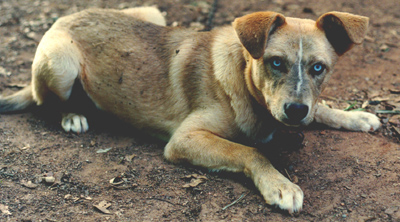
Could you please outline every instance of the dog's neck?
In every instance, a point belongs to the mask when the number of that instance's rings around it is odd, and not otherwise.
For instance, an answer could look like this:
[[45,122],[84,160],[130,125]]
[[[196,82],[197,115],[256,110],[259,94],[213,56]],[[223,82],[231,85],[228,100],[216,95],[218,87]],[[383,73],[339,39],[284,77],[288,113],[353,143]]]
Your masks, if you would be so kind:
[[[266,104],[260,101],[261,97],[256,91],[250,80],[251,70],[249,64],[252,59],[245,55],[248,54],[238,38],[232,27],[224,27],[213,31],[220,33],[213,44],[212,51],[215,77],[219,83],[223,85],[223,89],[225,93],[230,99],[230,104],[235,114],[235,121],[240,131],[244,133],[247,138],[255,139],[260,136],[260,130],[267,130],[263,123],[265,118],[273,118],[271,114],[268,112],[267,107],[261,107],[261,104]],[[272,126],[270,127],[266,127],[272,130],[276,127]]]

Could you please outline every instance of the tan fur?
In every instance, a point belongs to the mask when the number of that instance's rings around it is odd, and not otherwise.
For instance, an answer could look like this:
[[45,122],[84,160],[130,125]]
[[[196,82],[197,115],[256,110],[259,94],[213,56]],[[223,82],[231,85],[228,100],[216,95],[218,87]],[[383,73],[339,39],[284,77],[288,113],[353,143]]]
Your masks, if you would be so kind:
[[[215,170],[227,170],[235,172],[243,172],[252,179],[268,204],[276,205],[291,212],[302,210],[303,193],[299,187],[280,174],[257,149],[234,142],[242,139],[268,142],[277,128],[287,125],[291,126],[306,125],[315,120],[333,127],[364,131],[375,130],[381,125],[375,115],[359,112],[351,114],[317,105],[317,99],[329,77],[338,58],[355,44],[361,43],[368,24],[368,18],[344,13],[332,12],[322,16],[316,21],[286,17],[275,12],[258,12],[236,19],[233,25],[199,33],[178,28],[162,27],[166,20],[160,19],[161,13],[153,9],[105,10],[93,9],[60,18],[45,35],[38,48],[32,68],[32,97],[27,96],[30,88],[23,90],[24,97],[17,95],[0,100],[0,111],[10,111],[14,105],[9,102],[30,104],[33,100],[39,105],[45,102],[49,92],[57,95],[61,101],[68,101],[74,82],[78,79],[86,92],[99,109],[112,113],[136,127],[163,138],[169,141],[165,148],[165,158],[173,162],[185,162]],[[78,114],[65,113],[63,117],[62,126],[66,131],[83,132],[88,130],[86,118]],[[337,38],[347,40],[341,45]],[[340,31],[332,33],[329,28]],[[320,67],[322,72],[314,74]],[[150,21],[159,25],[149,23],[142,20]]]

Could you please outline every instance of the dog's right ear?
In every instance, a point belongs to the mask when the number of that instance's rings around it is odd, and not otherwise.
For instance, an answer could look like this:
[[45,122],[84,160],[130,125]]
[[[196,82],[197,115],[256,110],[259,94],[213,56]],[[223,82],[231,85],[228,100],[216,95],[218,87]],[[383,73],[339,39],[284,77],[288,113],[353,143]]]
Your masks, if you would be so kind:
[[285,17],[281,14],[274,12],[256,12],[236,19],[232,24],[241,42],[246,49],[251,55],[255,60],[263,56],[266,46],[268,37],[270,33],[278,27],[285,23]]

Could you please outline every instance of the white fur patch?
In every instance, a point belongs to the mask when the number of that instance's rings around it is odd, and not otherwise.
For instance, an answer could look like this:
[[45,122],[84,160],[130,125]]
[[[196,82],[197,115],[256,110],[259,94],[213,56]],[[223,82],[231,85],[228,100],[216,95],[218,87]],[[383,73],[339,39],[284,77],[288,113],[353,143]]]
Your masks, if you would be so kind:
[[299,96],[301,90],[301,86],[303,82],[303,75],[301,67],[301,63],[303,54],[303,48],[302,39],[300,38],[299,46],[298,59],[298,72],[299,80],[297,84],[297,89],[296,91]]

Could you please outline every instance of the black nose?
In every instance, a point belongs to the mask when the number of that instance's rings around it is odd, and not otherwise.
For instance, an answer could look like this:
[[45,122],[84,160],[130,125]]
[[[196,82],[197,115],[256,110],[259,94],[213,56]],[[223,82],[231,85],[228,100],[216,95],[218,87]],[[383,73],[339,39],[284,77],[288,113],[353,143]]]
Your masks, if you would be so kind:
[[286,103],[284,106],[286,116],[287,116],[290,123],[294,124],[298,124],[307,116],[308,112],[309,109],[307,105],[295,103]]

